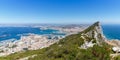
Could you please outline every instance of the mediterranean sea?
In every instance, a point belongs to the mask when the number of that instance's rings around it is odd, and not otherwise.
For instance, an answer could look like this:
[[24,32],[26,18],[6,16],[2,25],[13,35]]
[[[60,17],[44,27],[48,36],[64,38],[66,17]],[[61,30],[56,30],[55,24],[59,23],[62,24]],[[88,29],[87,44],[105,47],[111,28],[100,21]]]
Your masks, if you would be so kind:
[[102,26],[104,34],[108,39],[116,39],[120,40],[120,25],[104,25]]
[[[22,37],[20,36],[25,36],[31,34],[45,35],[53,34],[54,35],[66,35],[63,33],[59,33],[59,31],[57,30],[49,29],[43,30],[39,28],[27,27],[0,27],[0,41],[9,40],[10,39],[14,39],[18,40]],[[104,35],[109,39],[116,39],[120,40],[120,25],[104,25],[102,26]]]
[[14,39],[19,40],[21,37],[22,36],[30,34],[34,34],[45,35],[51,34],[56,35],[65,35],[62,33],[57,33],[60,31],[56,30],[48,29],[47,30],[43,30],[39,28],[25,27],[0,27],[0,41],[9,40],[10,39]]

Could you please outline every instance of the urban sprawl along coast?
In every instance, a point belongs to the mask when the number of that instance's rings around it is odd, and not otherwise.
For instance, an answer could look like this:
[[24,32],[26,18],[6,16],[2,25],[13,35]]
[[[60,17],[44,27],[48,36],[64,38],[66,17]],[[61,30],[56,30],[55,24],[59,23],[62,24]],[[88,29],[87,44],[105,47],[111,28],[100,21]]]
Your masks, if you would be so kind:
[[[84,26],[78,25],[65,25],[63,26],[46,26],[48,27],[44,26],[41,26],[40,29],[50,29],[59,30],[60,32],[58,33],[65,33],[65,35],[51,35],[53,34],[45,35],[31,34],[30,34],[27,36],[20,36],[22,37],[18,40],[16,40],[12,39],[14,40],[10,39],[12,40],[1,41],[0,44],[1,42],[0,47],[0,56],[6,56],[10,54],[22,51],[33,50],[35,50],[43,48],[48,47],[53,44],[57,42],[61,39],[65,37],[66,36],[73,34],[75,34],[79,32],[84,30],[84,29],[88,27],[86,24],[86,26],[82,25]],[[36,27],[35,25],[34,27]]]

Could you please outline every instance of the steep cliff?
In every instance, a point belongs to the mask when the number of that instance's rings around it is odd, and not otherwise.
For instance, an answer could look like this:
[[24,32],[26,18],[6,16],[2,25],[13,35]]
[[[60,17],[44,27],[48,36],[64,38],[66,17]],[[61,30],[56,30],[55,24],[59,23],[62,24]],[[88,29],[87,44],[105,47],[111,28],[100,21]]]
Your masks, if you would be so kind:
[[101,26],[99,22],[97,22],[95,23],[82,32],[82,36],[83,35],[89,38],[94,39],[95,39],[98,44],[105,41],[106,39],[104,35],[103,36],[103,32]]

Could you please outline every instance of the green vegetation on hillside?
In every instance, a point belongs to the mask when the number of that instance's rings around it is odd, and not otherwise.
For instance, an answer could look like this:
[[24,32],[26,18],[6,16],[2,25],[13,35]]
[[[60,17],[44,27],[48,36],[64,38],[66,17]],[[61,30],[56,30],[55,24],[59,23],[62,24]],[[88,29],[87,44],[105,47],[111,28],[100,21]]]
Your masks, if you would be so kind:
[[18,53],[12,54],[8,56],[3,58],[4,57],[0,58],[0,60],[17,60],[17,59],[33,55],[37,54],[35,55],[38,55],[33,58],[28,59],[30,60],[110,60],[110,55],[109,57],[110,51],[109,46],[107,44],[103,44],[103,46],[101,46],[95,45],[94,47],[86,49],[87,50],[83,49],[80,49],[80,47],[84,42],[82,38],[81,39],[80,34],[75,34],[77,35],[72,35],[65,38],[61,40],[60,41],[60,42],[54,44],[47,48],[41,49],[39,50],[29,51]]
[[[42,54],[37,54],[39,55],[33,58],[28,59],[31,60],[110,60],[110,55],[109,57],[110,51],[109,46],[108,45],[103,43],[103,46],[101,46],[95,45],[94,47],[87,49],[80,49],[80,45],[82,45],[84,43],[82,38],[80,38],[79,34],[75,35],[72,35],[68,37],[66,37],[66,38],[61,40],[60,42],[53,45],[45,49],[45,52]],[[69,37],[74,37],[72,38]],[[76,38],[78,39],[75,39]]]
[[[13,54],[10,55],[5,57],[1,57],[0,60],[17,60],[21,58],[23,58],[29,56],[36,55],[35,57],[31,58],[28,59],[31,60],[110,60],[110,56],[109,56],[111,52],[110,46],[105,43],[102,43],[101,46],[97,45],[97,44],[92,47],[91,47],[87,49],[81,49],[80,46],[84,43],[84,39],[80,37],[82,36],[81,35],[82,31],[81,33],[68,36],[67,37],[62,39],[58,42],[54,44],[49,47],[42,49],[30,51],[22,52],[20,54],[20,52]],[[91,40],[93,38],[86,37]],[[95,44],[96,40],[93,39],[95,41],[93,41]],[[90,27],[92,28],[95,26]],[[88,32],[88,29],[87,30]]]

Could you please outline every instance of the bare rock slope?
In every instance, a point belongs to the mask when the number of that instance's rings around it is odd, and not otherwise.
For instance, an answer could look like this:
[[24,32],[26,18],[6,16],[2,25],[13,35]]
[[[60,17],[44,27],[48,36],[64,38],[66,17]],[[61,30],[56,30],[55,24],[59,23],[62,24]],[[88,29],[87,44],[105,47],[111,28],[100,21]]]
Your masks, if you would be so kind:
[[82,32],[81,31],[81,36],[84,40],[85,43],[81,46],[81,47],[85,49],[89,47],[93,47],[94,44],[102,45],[100,44],[104,42],[107,40],[104,35],[100,24],[101,23],[97,22],[95,23],[86,29]]

